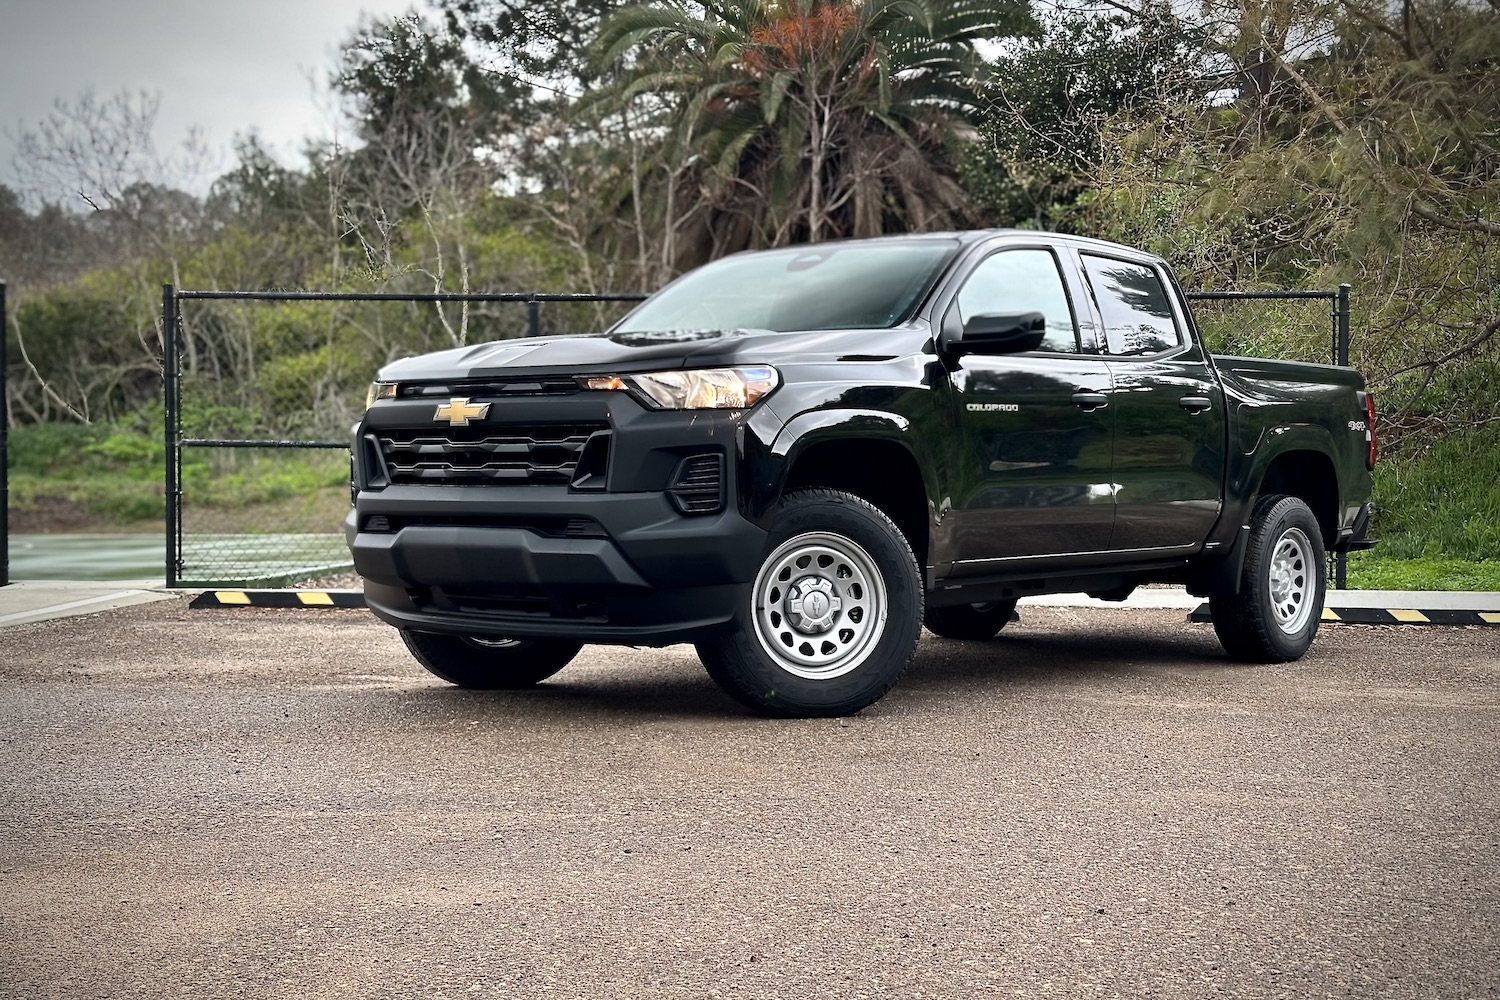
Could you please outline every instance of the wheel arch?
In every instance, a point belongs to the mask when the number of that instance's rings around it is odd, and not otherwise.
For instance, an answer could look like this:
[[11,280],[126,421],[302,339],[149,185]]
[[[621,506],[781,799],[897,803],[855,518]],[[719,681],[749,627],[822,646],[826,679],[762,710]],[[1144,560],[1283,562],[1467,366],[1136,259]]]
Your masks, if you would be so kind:
[[1306,448],[1297,448],[1279,452],[1268,464],[1252,497],[1283,495],[1298,497],[1310,508],[1319,524],[1325,547],[1332,548],[1338,537],[1339,521],[1339,484],[1335,466],[1327,452]]
[[[1281,427],[1262,438],[1260,448],[1264,450],[1268,441],[1279,435],[1281,447],[1264,458],[1246,474],[1231,477],[1229,488],[1235,502],[1226,505],[1226,513],[1215,532],[1228,544],[1223,555],[1200,561],[1190,571],[1188,583],[1190,592],[1201,595],[1216,592],[1238,593],[1251,515],[1260,497],[1278,495],[1294,496],[1306,503],[1317,521],[1325,549],[1331,550],[1339,536],[1340,487],[1336,467],[1330,455],[1331,440],[1320,427]],[[1244,483],[1242,492],[1237,483]]]
[[[889,413],[843,414],[853,420],[822,421],[797,435],[794,420],[784,432],[784,473],[776,493],[778,497],[803,489],[822,488],[838,490],[860,497],[885,513],[901,529],[920,567],[926,565],[930,528],[929,494],[921,465],[904,438],[910,429],[905,419]],[[783,439],[778,439],[777,450],[783,450]]]

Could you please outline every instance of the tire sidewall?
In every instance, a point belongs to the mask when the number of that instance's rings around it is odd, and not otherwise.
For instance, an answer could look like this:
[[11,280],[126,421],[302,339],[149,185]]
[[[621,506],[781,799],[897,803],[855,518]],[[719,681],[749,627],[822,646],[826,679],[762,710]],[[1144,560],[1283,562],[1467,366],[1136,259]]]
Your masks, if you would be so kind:
[[[1310,646],[1320,625],[1326,582],[1325,555],[1321,538],[1321,529],[1314,515],[1304,502],[1296,498],[1284,498],[1267,510],[1257,544],[1247,556],[1243,593],[1254,602],[1253,613],[1261,624],[1260,630],[1269,649],[1279,660],[1290,661],[1300,658]],[[1275,552],[1283,536],[1292,528],[1300,529],[1310,542],[1312,571],[1314,580],[1309,598],[1313,603],[1306,621],[1296,632],[1288,633],[1278,625],[1271,593],[1270,574]]]

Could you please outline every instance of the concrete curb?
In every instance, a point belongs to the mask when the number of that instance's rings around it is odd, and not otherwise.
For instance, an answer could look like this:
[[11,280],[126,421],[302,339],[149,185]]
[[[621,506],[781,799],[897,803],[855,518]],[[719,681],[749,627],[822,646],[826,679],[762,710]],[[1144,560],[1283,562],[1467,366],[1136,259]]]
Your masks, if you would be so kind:
[[363,592],[354,590],[214,590],[201,592],[189,604],[190,609],[252,607],[265,608],[364,608],[365,604]]
[[[1430,608],[1375,608],[1353,607],[1334,608],[1325,606],[1322,615],[1322,623],[1329,624],[1435,625],[1500,626],[1500,612],[1489,612],[1473,610]],[[1209,605],[1205,602],[1189,614],[1188,620],[1192,622],[1210,622]]]
[[[361,590],[200,590],[191,587],[167,591],[157,579],[108,582],[27,581],[0,588],[0,628],[108,610],[129,605],[195,594],[189,605],[195,609],[252,607],[286,609],[365,608]],[[1324,624],[1384,624],[1500,626],[1500,593],[1465,592],[1329,591],[1325,597]],[[1207,604],[1178,588],[1141,587],[1125,602],[1105,602],[1080,594],[1051,595],[1021,599],[1021,611],[1037,606],[1119,609],[1175,609],[1189,613],[1188,621],[1208,622]]]
[[[1500,594],[1452,594],[1433,592],[1329,592],[1321,618],[1325,624],[1350,624],[1500,626]],[[296,591],[282,590],[219,590],[200,593],[189,605],[193,609],[249,607],[276,608],[361,608],[366,605],[361,590]],[[1175,588],[1140,590],[1125,602],[1106,602],[1077,593],[1022,599],[1021,606],[1051,606],[1150,609],[1191,609],[1187,620],[1198,623],[1210,622],[1209,605]],[[1389,607],[1371,606],[1379,602]]]

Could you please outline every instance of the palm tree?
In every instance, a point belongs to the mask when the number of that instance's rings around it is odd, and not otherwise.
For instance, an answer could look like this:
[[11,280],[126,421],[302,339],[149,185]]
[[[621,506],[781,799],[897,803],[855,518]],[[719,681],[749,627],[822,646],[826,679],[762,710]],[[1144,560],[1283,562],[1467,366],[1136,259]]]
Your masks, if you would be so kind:
[[[595,60],[616,72],[589,104],[647,120],[658,143],[653,152],[670,182],[696,181],[695,209],[662,220],[670,243],[680,232],[685,238],[673,263],[676,268],[725,250],[961,224],[968,202],[957,181],[951,155],[953,144],[972,134],[982,110],[977,88],[987,66],[974,43],[1036,31],[1027,0],[712,0],[699,4],[658,0],[624,8],[603,25],[595,42]],[[667,202],[680,199],[680,186],[664,192]]]

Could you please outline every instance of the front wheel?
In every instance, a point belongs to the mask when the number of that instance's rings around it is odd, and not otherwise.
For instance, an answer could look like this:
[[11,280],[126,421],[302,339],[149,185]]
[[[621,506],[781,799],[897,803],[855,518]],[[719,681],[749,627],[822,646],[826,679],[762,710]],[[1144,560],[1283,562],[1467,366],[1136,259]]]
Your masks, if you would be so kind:
[[582,647],[582,642],[562,640],[526,640],[490,637],[448,635],[401,629],[400,634],[408,649],[421,665],[438,677],[462,688],[482,690],[511,690],[529,688],[555,674],[575,658]]
[[849,715],[879,699],[895,684],[914,655],[920,631],[923,595],[915,559],[905,537],[883,512],[858,497],[834,490],[801,491],[784,499],[776,511],[763,556],[733,631],[698,643],[698,654],[712,678],[735,699],[758,711],[781,716],[809,717]]
[[1260,498],[1253,508],[1239,594],[1210,595],[1210,611],[1214,628],[1225,651],[1234,659],[1252,662],[1287,662],[1301,658],[1311,645],[1321,620],[1326,574],[1321,528],[1309,507],[1300,498],[1273,495]]

